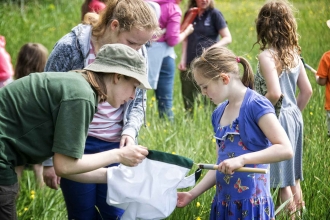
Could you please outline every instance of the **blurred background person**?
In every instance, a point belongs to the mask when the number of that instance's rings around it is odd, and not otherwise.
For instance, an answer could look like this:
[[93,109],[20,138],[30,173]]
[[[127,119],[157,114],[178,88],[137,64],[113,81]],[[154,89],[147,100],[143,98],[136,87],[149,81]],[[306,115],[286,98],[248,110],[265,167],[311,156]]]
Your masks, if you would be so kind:
[[[178,67],[181,72],[180,74],[180,78],[182,86],[182,94],[184,103],[184,107],[186,111],[193,111],[193,107],[196,96],[200,93],[197,85],[195,84],[193,79],[189,76],[188,71],[190,64],[194,58],[199,57],[202,53],[204,49],[211,47],[218,47],[227,45],[232,42],[232,37],[224,17],[220,11],[214,7],[214,0],[188,0],[188,7],[187,11],[193,7],[199,7],[199,12],[193,22],[194,31],[182,42],[182,46],[181,59]],[[188,15],[186,11],[185,16]]]
[[175,61],[176,55],[174,50],[174,46],[183,41],[193,31],[193,27],[191,24],[180,34],[180,25],[182,14],[179,4],[182,0],[151,0],[148,2],[151,2],[159,4],[160,8],[159,27],[163,30],[163,33],[157,41],[152,43],[147,47],[149,63],[149,70],[148,74],[149,82],[155,91],[156,99],[158,103],[158,111],[161,118],[165,116],[172,121],[174,117],[172,109],[173,105],[173,91],[175,71]]
[[5,37],[0,35],[0,88],[12,81],[12,77],[14,73],[13,66],[12,66],[10,54],[6,51],[5,47],[6,43]]

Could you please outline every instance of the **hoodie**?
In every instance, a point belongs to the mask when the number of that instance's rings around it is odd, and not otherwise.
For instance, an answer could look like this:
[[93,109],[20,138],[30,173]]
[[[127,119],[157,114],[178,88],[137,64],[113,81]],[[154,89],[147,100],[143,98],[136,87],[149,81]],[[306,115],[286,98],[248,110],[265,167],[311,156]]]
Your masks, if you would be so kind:
[[162,29],[166,29],[166,32],[156,41],[161,42],[165,42],[170,46],[172,47],[179,43],[180,28],[180,24],[182,15],[182,12],[179,6],[176,2],[178,0],[149,0],[149,1],[158,3],[160,5],[161,13],[159,21],[160,28]]

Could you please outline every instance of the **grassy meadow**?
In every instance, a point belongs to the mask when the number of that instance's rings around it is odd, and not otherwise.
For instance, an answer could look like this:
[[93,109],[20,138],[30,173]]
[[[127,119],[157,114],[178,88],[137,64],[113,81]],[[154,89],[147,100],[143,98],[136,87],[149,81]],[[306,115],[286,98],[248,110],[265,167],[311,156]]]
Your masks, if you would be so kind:
[[[174,124],[158,118],[157,107],[154,96],[153,91],[148,91],[147,126],[140,129],[139,142],[151,149],[159,150],[188,157],[198,163],[214,163],[216,159],[215,146],[210,118],[212,111],[208,106],[199,105],[191,117],[187,116],[183,106],[179,76],[178,71],[175,78],[173,110],[175,114]],[[38,42],[46,46],[50,52],[55,42],[80,22],[80,8],[83,0],[0,0],[0,35],[5,35],[7,43],[6,48],[12,58],[13,65],[15,65],[18,52],[21,46],[28,42]],[[305,127],[304,134],[304,180],[302,184],[304,198],[307,209],[303,219],[330,219],[330,164],[329,160],[330,152],[330,141],[326,134],[325,112],[323,107],[324,103],[324,88],[316,85],[314,75],[308,71],[309,77],[312,84],[314,93],[308,105],[303,113]],[[326,25],[326,20],[330,19],[330,6],[328,0],[293,0],[292,2],[297,11],[296,15],[303,57],[306,62],[316,69],[320,58],[325,51],[330,50],[330,30]],[[234,41],[229,46],[236,54],[248,58],[255,71],[257,62],[258,46],[252,47],[256,40],[255,27],[255,21],[258,11],[265,1],[249,0],[216,0],[216,7],[221,10],[226,19]],[[26,171],[21,182],[20,196],[17,201],[17,211],[19,219],[66,219],[66,211],[64,201],[60,190],[55,191],[45,187],[41,189],[36,188],[32,171]],[[175,210],[168,219],[183,220],[208,219],[210,206],[215,190],[211,189],[198,198],[185,208]],[[180,52],[180,44],[176,48],[179,62]],[[182,9],[185,10],[185,0],[182,4]],[[281,215],[278,219],[286,219]]]

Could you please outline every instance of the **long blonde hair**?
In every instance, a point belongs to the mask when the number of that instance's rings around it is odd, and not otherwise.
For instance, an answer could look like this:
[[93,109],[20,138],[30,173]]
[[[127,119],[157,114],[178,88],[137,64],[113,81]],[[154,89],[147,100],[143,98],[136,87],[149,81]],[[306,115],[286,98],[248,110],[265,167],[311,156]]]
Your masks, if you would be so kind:
[[238,78],[240,75],[239,64],[242,64],[243,68],[243,75],[241,79],[242,83],[247,87],[253,89],[254,81],[254,76],[252,68],[249,62],[243,57],[239,57],[235,55],[232,51],[225,47],[210,47],[204,51],[200,57],[194,59],[191,65],[191,70],[193,73],[197,72],[205,78],[209,79],[213,79],[221,73],[228,73],[237,74]]
[[84,24],[88,24],[93,26],[96,25],[99,20],[99,14],[98,14],[94,12],[87,12],[84,16],[82,22]]
[[143,0],[109,0],[105,9],[100,13],[100,17],[97,23],[93,27],[92,32],[94,36],[99,37],[103,35],[106,29],[110,23],[114,20],[118,20],[120,27],[120,31],[130,31],[134,27],[141,30],[142,29],[154,31],[157,35],[160,30],[158,20],[155,13],[151,7]]

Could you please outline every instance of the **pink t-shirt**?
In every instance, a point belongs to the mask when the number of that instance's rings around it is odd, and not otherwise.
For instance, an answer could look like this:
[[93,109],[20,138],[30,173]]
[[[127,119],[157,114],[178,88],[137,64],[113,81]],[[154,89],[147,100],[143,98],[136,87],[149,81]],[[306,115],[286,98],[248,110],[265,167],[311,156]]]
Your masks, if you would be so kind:
[[[118,142],[120,141],[123,125],[123,118],[124,110],[123,106],[116,108],[112,107],[107,101],[102,103],[98,104],[98,110],[95,114],[93,119],[89,127],[88,136],[92,136],[105,141],[112,142]],[[86,60],[85,65],[86,66],[91,63],[95,60],[95,54],[93,45],[90,42],[90,52]]]
[[180,29],[180,25],[182,14],[180,7],[176,2],[176,0],[150,0],[153,2],[159,3],[161,11],[161,15],[159,19],[159,25],[161,29],[166,29],[166,32],[156,41],[161,42],[166,42],[169,46],[173,47],[179,43]]
[[5,81],[6,83],[9,79],[10,80],[14,73],[13,67],[11,62],[11,58],[9,54],[6,50],[5,48],[6,40],[5,42],[5,37],[0,35],[0,88],[5,85]]

